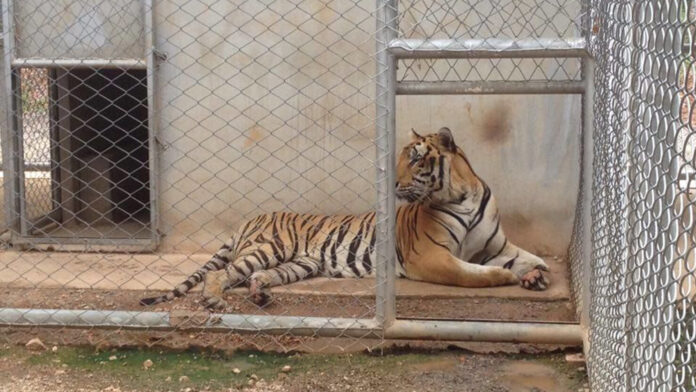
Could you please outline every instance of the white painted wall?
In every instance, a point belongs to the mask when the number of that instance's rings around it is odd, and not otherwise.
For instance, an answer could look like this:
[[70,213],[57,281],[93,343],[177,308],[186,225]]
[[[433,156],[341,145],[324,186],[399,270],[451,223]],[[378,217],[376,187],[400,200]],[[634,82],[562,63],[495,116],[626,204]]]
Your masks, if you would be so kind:
[[[156,48],[168,57],[157,69],[156,82],[160,152],[159,196],[163,252],[210,252],[243,220],[261,212],[283,209],[322,213],[362,212],[374,208],[374,124],[375,120],[374,1],[227,1],[204,0],[182,1],[155,1]],[[504,226],[510,237],[522,246],[539,254],[564,255],[570,238],[579,177],[580,97],[574,96],[399,97],[397,112],[397,145],[402,146],[411,127],[425,133],[448,125],[470,158],[475,169],[491,186],[502,210]],[[574,34],[568,15],[578,14],[577,0],[552,9],[529,10],[513,0],[503,11],[492,12],[488,2],[483,1],[471,13],[463,8],[458,20],[467,28],[455,29],[451,19],[445,32],[463,38],[506,35],[523,37],[535,33],[551,37],[555,30]],[[121,0],[90,10],[96,17],[83,20],[87,27],[102,19],[95,34],[82,41],[79,50],[55,48],[80,19],[61,17],[53,24],[36,27],[51,40],[27,45],[19,51],[31,55],[51,50],[88,56],[115,50],[119,57],[140,56],[142,30],[112,30],[114,19],[103,16],[119,14],[127,25],[140,24],[137,11],[128,23],[134,1]],[[457,65],[470,81],[482,75],[495,80],[495,69],[505,71],[503,76],[518,80],[529,75],[563,78],[559,62],[494,63],[487,61]],[[419,4],[402,8],[408,12],[402,22],[410,37],[427,34],[417,28]],[[23,9],[55,7],[53,2],[22,0]],[[96,39],[106,33],[107,40]]]

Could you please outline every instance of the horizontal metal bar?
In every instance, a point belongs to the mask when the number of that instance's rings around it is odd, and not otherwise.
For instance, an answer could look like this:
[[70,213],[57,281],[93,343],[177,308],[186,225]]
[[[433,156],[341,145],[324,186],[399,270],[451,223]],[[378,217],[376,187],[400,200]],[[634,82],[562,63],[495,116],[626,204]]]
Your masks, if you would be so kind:
[[517,343],[535,343],[581,345],[583,341],[581,327],[577,324],[562,324],[519,322],[435,321],[397,320],[384,331],[384,339],[402,339],[419,340],[423,339],[436,340],[461,341],[508,342]]
[[398,82],[396,86],[396,95],[423,95],[480,94],[582,94],[585,90],[585,84],[581,81],[575,81],[566,80],[562,81],[473,81],[429,82]]
[[195,330],[213,332],[288,334],[304,336],[379,338],[382,331],[375,319],[330,318],[259,315],[214,314],[206,312],[153,312],[63,309],[30,309],[0,308],[0,326],[19,327],[80,328],[93,328],[143,330]]
[[[46,164],[40,163],[38,164],[24,164],[23,169],[26,171],[33,171],[48,172],[51,168],[50,164]],[[1,171],[5,170],[4,165],[4,163],[0,162],[0,171]]]
[[49,229],[43,234],[36,234],[32,237],[19,235],[13,238],[13,245],[21,245],[33,249],[48,251],[72,251],[76,252],[85,251],[96,252],[94,251],[121,253],[140,252],[147,252],[156,250],[156,244],[152,238],[103,238],[77,237],[62,237],[50,236]]
[[60,59],[38,58],[17,58],[12,60],[11,64],[13,67],[26,68],[110,68],[133,69],[146,69],[147,65],[146,61],[141,59]]
[[[22,168],[26,171],[39,171],[48,172],[51,168],[50,164],[46,163],[46,164],[42,163],[34,164],[27,164],[25,163]],[[1,169],[2,165],[0,165]]]
[[77,328],[93,328],[144,330],[194,330],[214,332],[289,334],[298,336],[347,337],[422,340],[477,341],[523,343],[582,344],[581,328],[578,324],[480,321],[397,320],[383,331],[378,321],[373,319],[331,318],[258,315],[212,314],[205,312],[148,312],[93,310],[66,310],[0,308],[0,326],[22,327]]
[[102,310],[47,309],[0,308],[0,326],[13,326],[72,327],[90,327],[140,329],[169,329],[169,313],[165,312],[106,311]]
[[588,55],[584,38],[571,38],[567,39],[553,38],[507,39],[495,39],[488,39],[396,39],[389,42],[388,49],[391,54],[398,58],[531,58],[554,57],[562,58],[569,57],[584,57]]

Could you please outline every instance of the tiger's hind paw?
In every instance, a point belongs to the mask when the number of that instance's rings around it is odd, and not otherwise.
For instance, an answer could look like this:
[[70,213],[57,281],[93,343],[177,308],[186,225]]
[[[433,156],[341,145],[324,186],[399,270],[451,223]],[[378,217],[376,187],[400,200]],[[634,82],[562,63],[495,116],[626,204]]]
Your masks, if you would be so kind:
[[537,291],[542,291],[547,289],[550,283],[548,279],[544,274],[542,270],[548,271],[548,268],[542,268],[538,267],[533,269],[525,274],[520,278],[520,285],[526,289]]
[[206,309],[216,311],[221,311],[225,309],[228,305],[226,301],[222,298],[217,296],[210,296],[204,298],[203,304]]
[[264,307],[270,302],[271,298],[271,294],[270,289],[267,284],[261,276],[252,276],[250,280],[249,291],[249,297],[251,301],[260,307]]

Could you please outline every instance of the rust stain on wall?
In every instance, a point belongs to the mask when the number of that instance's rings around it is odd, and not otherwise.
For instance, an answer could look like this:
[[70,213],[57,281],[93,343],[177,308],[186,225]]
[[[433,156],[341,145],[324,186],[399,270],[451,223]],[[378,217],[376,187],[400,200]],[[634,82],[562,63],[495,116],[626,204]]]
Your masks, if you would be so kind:
[[244,147],[248,148],[262,140],[264,137],[265,132],[261,126],[255,125],[247,130],[244,135],[245,136]]
[[511,126],[509,114],[509,108],[505,102],[499,102],[498,104],[487,108],[483,111],[481,121],[479,125],[481,130],[481,140],[492,143],[500,143],[507,139],[511,132]]
[[464,103],[465,109],[470,119],[472,116],[471,111],[472,107],[471,103],[469,102]]
[[504,215],[504,220],[506,225],[510,227],[521,228],[527,227],[533,224],[531,220],[528,216],[518,212],[510,212]]

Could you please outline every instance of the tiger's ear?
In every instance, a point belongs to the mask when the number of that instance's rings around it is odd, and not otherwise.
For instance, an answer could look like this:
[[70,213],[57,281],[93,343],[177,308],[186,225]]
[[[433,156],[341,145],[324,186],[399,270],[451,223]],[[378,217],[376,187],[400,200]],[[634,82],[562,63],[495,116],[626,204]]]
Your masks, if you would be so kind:
[[422,136],[417,133],[414,128],[411,128],[411,134],[410,132],[412,142],[415,141],[422,139]]
[[438,137],[440,145],[448,151],[451,152],[456,152],[456,146],[454,141],[453,136],[449,128],[443,126],[438,132]]

